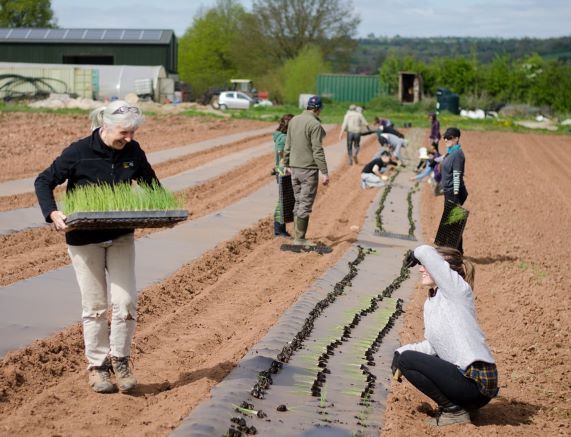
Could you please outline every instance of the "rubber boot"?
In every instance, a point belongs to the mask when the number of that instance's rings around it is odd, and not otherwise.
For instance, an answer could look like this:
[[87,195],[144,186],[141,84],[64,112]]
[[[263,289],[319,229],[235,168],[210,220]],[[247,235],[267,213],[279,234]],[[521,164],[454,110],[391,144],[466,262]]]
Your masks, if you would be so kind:
[[280,225],[279,234],[280,236],[288,238],[292,236],[287,232],[286,225],[285,223],[281,224]]
[[[281,236],[281,226],[282,226],[279,222],[275,221],[274,222],[274,236],[276,237]],[[285,228],[285,225],[284,226]]]
[[306,234],[309,222],[309,216],[304,218],[296,217],[294,218],[295,226],[295,235],[293,244],[297,245],[308,246],[315,246],[315,244],[305,239]]

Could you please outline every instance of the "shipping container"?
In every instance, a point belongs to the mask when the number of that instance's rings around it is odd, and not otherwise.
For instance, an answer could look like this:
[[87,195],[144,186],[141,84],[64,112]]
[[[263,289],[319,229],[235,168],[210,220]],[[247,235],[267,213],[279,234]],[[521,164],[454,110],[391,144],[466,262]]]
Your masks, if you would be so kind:
[[381,94],[381,84],[378,76],[352,75],[328,74],[322,74],[317,76],[317,94],[323,98],[327,98],[333,101],[338,102],[368,103],[372,99]]

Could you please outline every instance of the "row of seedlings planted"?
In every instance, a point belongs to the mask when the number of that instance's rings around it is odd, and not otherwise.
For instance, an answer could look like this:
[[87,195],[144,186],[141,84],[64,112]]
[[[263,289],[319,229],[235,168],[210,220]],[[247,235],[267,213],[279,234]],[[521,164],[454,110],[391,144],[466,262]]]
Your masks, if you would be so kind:
[[387,197],[391,190],[394,181],[400,172],[400,169],[398,169],[389,180],[388,184],[386,185],[382,195],[379,201],[378,207],[376,211],[376,224],[377,230],[375,231],[379,234],[383,232],[382,216],[382,212],[385,206],[385,202]]
[[413,194],[419,190],[419,183],[417,182],[409,191],[407,195],[408,214],[409,226],[409,230],[408,234],[411,240],[416,240],[414,235],[416,227],[414,222],[413,215],[413,205],[412,198]]
[[[399,288],[402,283],[410,277],[410,269],[406,267],[404,260],[408,252],[403,260],[399,276],[379,294],[371,299],[368,307],[361,310],[355,314],[351,322],[343,327],[343,332],[340,338],[336,339],[326,346],[326,351],[319,356],[318,361],[318,366],[321,370],[317,374],[311,389],[312,395],[316,397],[320,397],[322,393],[322,388],[326,384],[327,374],[332,374],[327,365],[329,360],[335,353],[335,349],[345,342],[349,341],[352,331],[357,327],[364,317],[374,313],[379,307],[379,303],[386,297],[391,297],[392,293]],[[368,366],[375,366],[374,355],[378,350],[383,338],[391,329],[395,321],[402,312],[402,301],[400,298],[397,302],[396,309],[371,345],[365,352],[365,358]],[[366,386],[360,396],[361,398],[360,405],[365,405],[365,402],[370,402],[370,395],[373,393],[376,381],[376,376],[370,372],[367,366],[362,364],[361,369],[366,379]]]
[[[372,250],[357,246],[358,250],[358,254],[354,260],[348,263],[349,271],[340,281],[335,284],[332,291],[328,293],[326,297],[317,303],[306,318],[302,327],[292,340],[285,345],[277,356],[277,360],[273,360],[269,368],[258,373],[257,381],[249,394],[258,399],[263,399],[266,392],[273,383],[272,375],[276,374],[283,368],[283,363],[287,363],[298,349],[303,346],[303,342],[307,339],[313,330],[315,321],[323,312],[330,305],[341,295],[345,292],[345,288],[351,285],[351,282],[358,273],[358,266]],[[226,435],[231,437],[243,435],[241,433],[252,435],[257,433],[256,427],[248,425],[244,417],[233,417],[229,428]],[[236,407],[235,411],[245,415],[254,415],[259,418],[265,418],[266,414],[262,410],[256,411],[254,405],[247,401],[243,401],[240,405]],[[277,411],[287,411],[287,406],[281,405],[277,407]]]

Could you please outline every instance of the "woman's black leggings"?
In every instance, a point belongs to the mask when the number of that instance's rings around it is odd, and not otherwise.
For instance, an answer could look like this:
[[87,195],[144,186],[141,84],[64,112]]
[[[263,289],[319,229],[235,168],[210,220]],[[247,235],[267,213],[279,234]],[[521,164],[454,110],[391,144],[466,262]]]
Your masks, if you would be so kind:
[[434,356],[414,351],[405,351],[399,356],[398,367],[407,380],[423,393],[432,399],[443,409],[454,409],[459,406],[471,410],[480,408],[488,403],[490,399],[480,393],[476,382],[464,376],[458,368],[453,364]]

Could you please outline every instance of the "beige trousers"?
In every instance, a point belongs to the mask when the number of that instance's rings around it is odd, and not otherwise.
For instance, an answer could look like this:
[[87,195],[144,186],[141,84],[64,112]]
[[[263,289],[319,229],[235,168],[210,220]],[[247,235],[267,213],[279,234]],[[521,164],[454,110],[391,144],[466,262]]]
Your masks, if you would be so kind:
[[291,168],[292,176],[292,184],[294,193],[295,201],[294,209],[293,210],[294,216],[301,218],[307,218],[311,214],[313,205],[316,197],[319,180],[319,171],[316,169],[295,168]]
[[[82,316],[85,351],[89,367],[100,366],[108,355],[120,357],[129,356],[132,340],[136,326],[137,293],[134,268],[135,256],[134,235],[130,233],[108,242],[78,246],[67,246],[82,296]],[[107,313],[109,300],[112,308],[111,327],[108,326]]]

